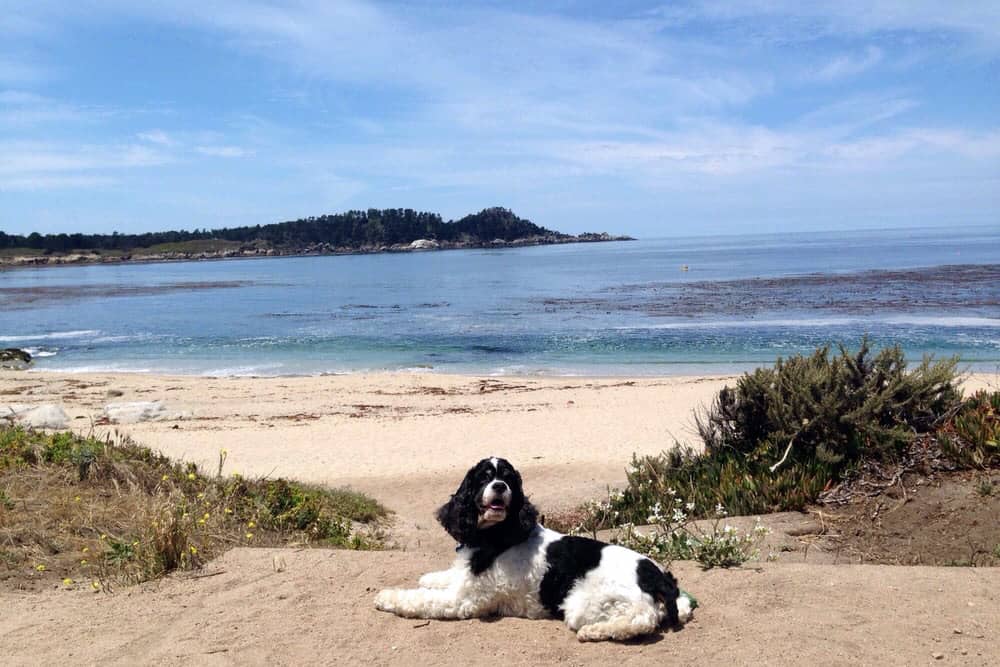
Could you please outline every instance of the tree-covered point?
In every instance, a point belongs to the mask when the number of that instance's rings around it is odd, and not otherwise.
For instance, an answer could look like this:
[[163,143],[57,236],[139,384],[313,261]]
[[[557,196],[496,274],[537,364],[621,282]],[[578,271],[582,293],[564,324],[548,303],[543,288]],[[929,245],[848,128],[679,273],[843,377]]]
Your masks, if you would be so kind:
[[507,241],[540,236],[564,236],[519,217],[509,210],[501,207],[492,207],[454,221],[444,222],[439,214],[405,209],[372,209],[311,217],[271,224],[206,230],[151,232],[139,234],[52,234],[8,235],[0,230],[0,248],[27,248],[52,252],[67,252],[77,250],[105,250],[128,251],[162,244],[206,240],[220,240],[244,243],[260,242],[275,248],[284,249],[323,244],[341,248],[375,247],[409,243],[418,239],[429,239],[441,242],[488,243],[496,239]]

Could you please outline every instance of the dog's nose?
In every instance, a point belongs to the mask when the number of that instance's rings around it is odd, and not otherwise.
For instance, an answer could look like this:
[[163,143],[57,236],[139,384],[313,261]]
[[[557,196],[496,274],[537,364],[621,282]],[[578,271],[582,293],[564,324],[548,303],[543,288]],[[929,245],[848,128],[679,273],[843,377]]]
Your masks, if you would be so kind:
[[506,491],[507,487],[506,483],[500,481],[496,481],[491,484],[492,490],[499,493]]

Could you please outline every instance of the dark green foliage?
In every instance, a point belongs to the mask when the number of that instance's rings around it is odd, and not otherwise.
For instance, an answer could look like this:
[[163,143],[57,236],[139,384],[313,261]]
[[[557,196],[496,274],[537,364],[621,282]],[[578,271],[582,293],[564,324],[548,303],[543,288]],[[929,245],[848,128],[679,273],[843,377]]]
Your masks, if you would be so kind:
[[898,451],[916,434],[932,430],[937,420],[958,404],[961,395],[956,387],[956,359],[933,363],[928,359],[909,372],[900,347],[885,348],[873,357],[866,339],[854,355],[841,346],[840,354],[831,358],[828,347],[820,348],[810,356],[796,356],[787,360],[779,359],[773,368],[761,368],[740,378],[735,389],[725,388],[705,415],[698,418],[698,429],[709,455],[731,450],[752,461],[765,460],[775,464],[793,439],[789,460],[800,462],[819,460],[829,462],[838,468],[861,457],[881,457]]
[[697,517],[710,516],[718,504],[732,514],[740,515],[797,510],[816,498],[834,476],[831,464],[815,460],[804,464],[785,466],[772,474],[763,462],[752,463],[739,456],[698,454],[676,448],[658,456],[634,457],[628,472],[628,486],[614,506],[622,520],[638,524],[644,524],[652,506],[672,496],[671,491],[686,502],[694,503],[693,515]]
[[279,249],[300,248],[316,244],[325,244],[341,248],[375,247],[409,243],[418,239],[488,243],[497,238],[507,241],[533,236],[558,235],[516,215],[507,209],[494,207],[464,217],[457,221],[443,222],[439,214],[403,209],[372,209],[312,217],[272,224],[207,230],[153,232],[141,234],[31,234],[27,236],[0,234],[0,248],[27,248],[52,252],[67,252],[77,250],[106,250],[127,251],[159,245],[211,240],[218,240],[242,243],[261,243]]
[[826,346],[809,356],[796,356],[742,376],[735,387],[722,389],[714,402],[696,421],[706,449],[701,455],[679,449],[654,457],[634,458],[628,476],[630,484],[614,507],[625,520],[643,524],[652,506],[674,494],[695,505],[694,516],[709,516],[719,504],[732,514],[752,514],[803,508],[862,459],[889,459],[901,451],[916,434],[933,430],[960,402],[954,359],[935,363],[928,359],[908,372],[903,354],[898,347],[884,349],[872,357],[868,341],[854,354],[841,347],[839,355],[831,356]]

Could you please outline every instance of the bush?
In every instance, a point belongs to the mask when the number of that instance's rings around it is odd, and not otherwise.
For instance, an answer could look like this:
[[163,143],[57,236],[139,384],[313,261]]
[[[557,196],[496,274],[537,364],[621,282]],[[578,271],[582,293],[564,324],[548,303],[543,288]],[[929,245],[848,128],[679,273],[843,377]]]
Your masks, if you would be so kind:
[[741,377],[735,389],[724,388],[706,414],[698,419],[698,430],[709,456],[732,452],[751,460],[778,461],[791,442],[790,460],[798,462],[825,461],[837,469],[860,458],[882,458],[900,451],[915,434],[932,430],[939,419],[960,402],[955,359],[934,363],[926,357],[917,368],[909,372],[900,347],[886,348],[873,357],[867,339],[853,356],[841,345],[839,356],[830,356],[828,347],[820,348],[810,356],[795,356],[786,361],[779,358],[774,368],[762,368]]
[[916,434],[932,430],[960,404],[955,359],[937,362],[927,359],[909,372],[900,348],[885,348],[873,357],[866,339],[854,355],[841,346],[839,355],[831,356],[829,347],[821,348],[811,355],[778,360],[773,368],[764,368],[742,375],[735,388],[725,387],[706,411],[697,417],[698,432],[705,444],[704,454],[678,448],[655,457],[634,457],[628,472],[628,485],[611,507],[620,520],[641,523],[655,506],[674,492],[692,502],[694,516],[710,516],[717,504],[738,515],[802,509],[862,459],[888,459],[901,452]]

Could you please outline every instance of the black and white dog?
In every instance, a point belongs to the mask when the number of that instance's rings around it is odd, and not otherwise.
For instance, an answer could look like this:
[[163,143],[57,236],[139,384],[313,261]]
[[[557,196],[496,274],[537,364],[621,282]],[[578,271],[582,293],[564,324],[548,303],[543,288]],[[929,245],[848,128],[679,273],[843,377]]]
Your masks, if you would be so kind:
[[692,610],[689,598],[679,593],[675,578],[649,559],[631,550],[582,537],[564,535],[537,524],[537,511],[523,493],[521,476],[508,461],[496,457],[482,460],[469,471],[449,502],[439,509],[436,516],[450,535],[459,542],[458,557],[450,569],[421,576],[418,589],[381,591],[375,599],[376,608],[409,618],[460,619],[495,615],[563,619],[581,641],[620,640],[655,632],[665,622],[671,626],[689,620]]

